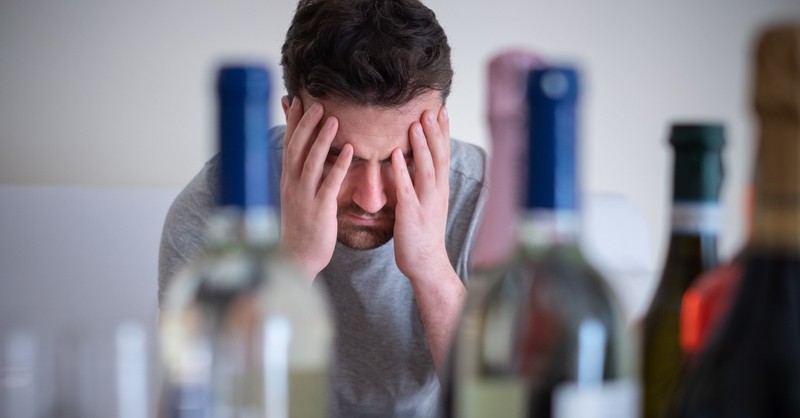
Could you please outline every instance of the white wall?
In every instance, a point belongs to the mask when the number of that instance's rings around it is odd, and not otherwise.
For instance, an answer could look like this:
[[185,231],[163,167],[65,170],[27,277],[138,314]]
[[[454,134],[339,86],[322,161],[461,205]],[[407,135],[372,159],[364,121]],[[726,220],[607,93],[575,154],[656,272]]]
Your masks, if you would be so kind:
[[[182,187],[213,152],[213,100],[211,82],[215,65],[226,57],[253,56],[271,64],[276,70],[279,51],[295,2],[287,0],[176,0],[170,1],[74,0],[1,0],[0,5],[0,184]],[[721,247],[726,256],[742,241],[740,200],[742,188],[749,176],[753,127],[749,104],[750,48],[758,27],[777,18],[800,17],[800,2],[793,0],[724,0],[640,2],[616,0],[493,0],[427,0],[450,36],[456,75],[449,105],[454,136],[486,146],[484,107],[484,65],[491,54],[507,47],[527,47],[552,60],[576,62],[582,67],[586,87],[583,126],[585,187],[592,191],[624,193],[645,213],[653,235],[655,256],[661,259],[667,239],[671,155],[665,141],[670,122],[677,120],[717,120],[726,124],[729,144],[725,152],[727,178],[723,195],[727,220]],[[276,94],[274,114],[281,117]]]

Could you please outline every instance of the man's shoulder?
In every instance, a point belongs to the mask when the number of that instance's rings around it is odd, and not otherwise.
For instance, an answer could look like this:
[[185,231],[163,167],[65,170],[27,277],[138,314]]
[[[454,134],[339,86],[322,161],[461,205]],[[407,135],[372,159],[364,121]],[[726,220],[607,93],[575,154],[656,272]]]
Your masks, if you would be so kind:
[[286,129],[286,125],[277,125],[270,128],[268,132],[270,145],[275,148],[282,149],[284,136]]
[[485,150],[477,145],[456,139],[451,139],[451,163],[450,165],[451,177],[459,178],[465,181],[472,181],[476,182],[482,186],[485,183],[487,162],[487,154]]

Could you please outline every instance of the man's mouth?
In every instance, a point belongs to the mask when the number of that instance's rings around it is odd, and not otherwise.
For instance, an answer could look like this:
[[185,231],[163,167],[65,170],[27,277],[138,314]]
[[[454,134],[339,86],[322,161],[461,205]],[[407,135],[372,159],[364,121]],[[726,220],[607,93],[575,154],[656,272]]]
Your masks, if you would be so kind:
[[344,218],[349,223],[357,225],[370,226],[375,226],[384,224],[392,221],[394,217],[392,212],[384,209],[374,213],[371,213],[364,211],[357,207],[351,207],[339,212],[344,214]]
[[347,215],[348,219],[353,223],[363,225],[375,225],[379,224],[384,220],[383,216],[379,214],[359,213],[348,212]]

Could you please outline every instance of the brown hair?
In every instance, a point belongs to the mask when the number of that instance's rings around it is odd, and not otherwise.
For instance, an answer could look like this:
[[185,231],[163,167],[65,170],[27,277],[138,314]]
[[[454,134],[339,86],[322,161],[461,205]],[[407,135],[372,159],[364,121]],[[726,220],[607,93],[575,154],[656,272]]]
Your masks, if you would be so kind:
[[303,90],[315,98],[340,98],[359,105],[372,105],[388,107],[404,105],[427,91],[439,91],[444,101],[449,94],[453,75],[450,59],[450,48],[445,34],[432,11],[417,0],[301,0],[290,25],[282,51],[281,61],[285,86],[290,97],[298,95]]

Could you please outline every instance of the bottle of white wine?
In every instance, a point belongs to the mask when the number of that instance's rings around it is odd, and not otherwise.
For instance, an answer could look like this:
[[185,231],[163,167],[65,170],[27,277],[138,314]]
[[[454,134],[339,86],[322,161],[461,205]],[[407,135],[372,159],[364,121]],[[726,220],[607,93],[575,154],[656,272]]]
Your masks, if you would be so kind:
[[720,224],[719,196],[723,174],[721,151],[724,145],[724,130],[722,125],[707,123],[676,123],[671,126],[670,143],[674,149],[671,234],[666,260],[657,288],[642,323],[643,341],[643,357],[642,378],[644,398],[643,407],[643,418],[665,418],[675,399],[675,393],[686,366],[684,353],[679,342],[681,302],[684,293],[697,277],[717,265],[717,241]]
[[638,412],[638,389],[633,341],[625,327],[623,315],[606,282],[582,255],[579,245],[577,130],[578,73],[574,68],[546,66],[531,71],[527,79],[528,133],[524,180],[520,184],[526,187],[520,212],[516,250],[508,262],[481,274],[496,278],[477,309],[465,311],[453,351],[451,416],[462,418],[491,417],[519,418],[524,417],[598,417],[633,418]]
[[708,342],[682,388],[675,416],[690,418],[718,418],[749,417],[792,418],[800,416],[800,68],[800,24],[768,26],[758,39],[755,57],[754,104],[758,119],[759,134],[754,182],[755,202],[751,235],[742,258],[742,275],[730,310]]
[[[514,220],[519,210],[521,203],[523,152],[527,135],[527,115],[526,92],[527,76],[529,71],[543,64],[534,52],[521,49],[499,51],[489,61],[487,68],[487,119],[490,130],[490,151],[488,183],[489,193],[474,249],[472,253],[471,278],[467,285],[468,295],[461,313],[462,320],[451,347],[449,359],[443,384],[442,401],[444,416],[453,416],[452,404],[456,373],[454,360],[458,359],[462,367],[469,367],[476,354],[469,318],[480,317],[486,293],[500,276],[491,274],[496,268],[508,262],[515,252],[517,239]],[[459,335],[460,329],[465,327],[465,334]]]
[[160,341],[166,382],[163,395],[161,414],[170,418],[199,417],[227,417],[312,418],[326,416],[328,376],[332,331],[325,299],[316,287],[312,288],[297,270],[278,253],[279,226],[274,179],[274,157],[268,141],[268,122],[269,74],[263,66],[224,66],[218,73],[217,83],[219,106],[219,179],[218,208],[208,221],[207,244],[204,253],[176,276],[166,294],[161,313]]

